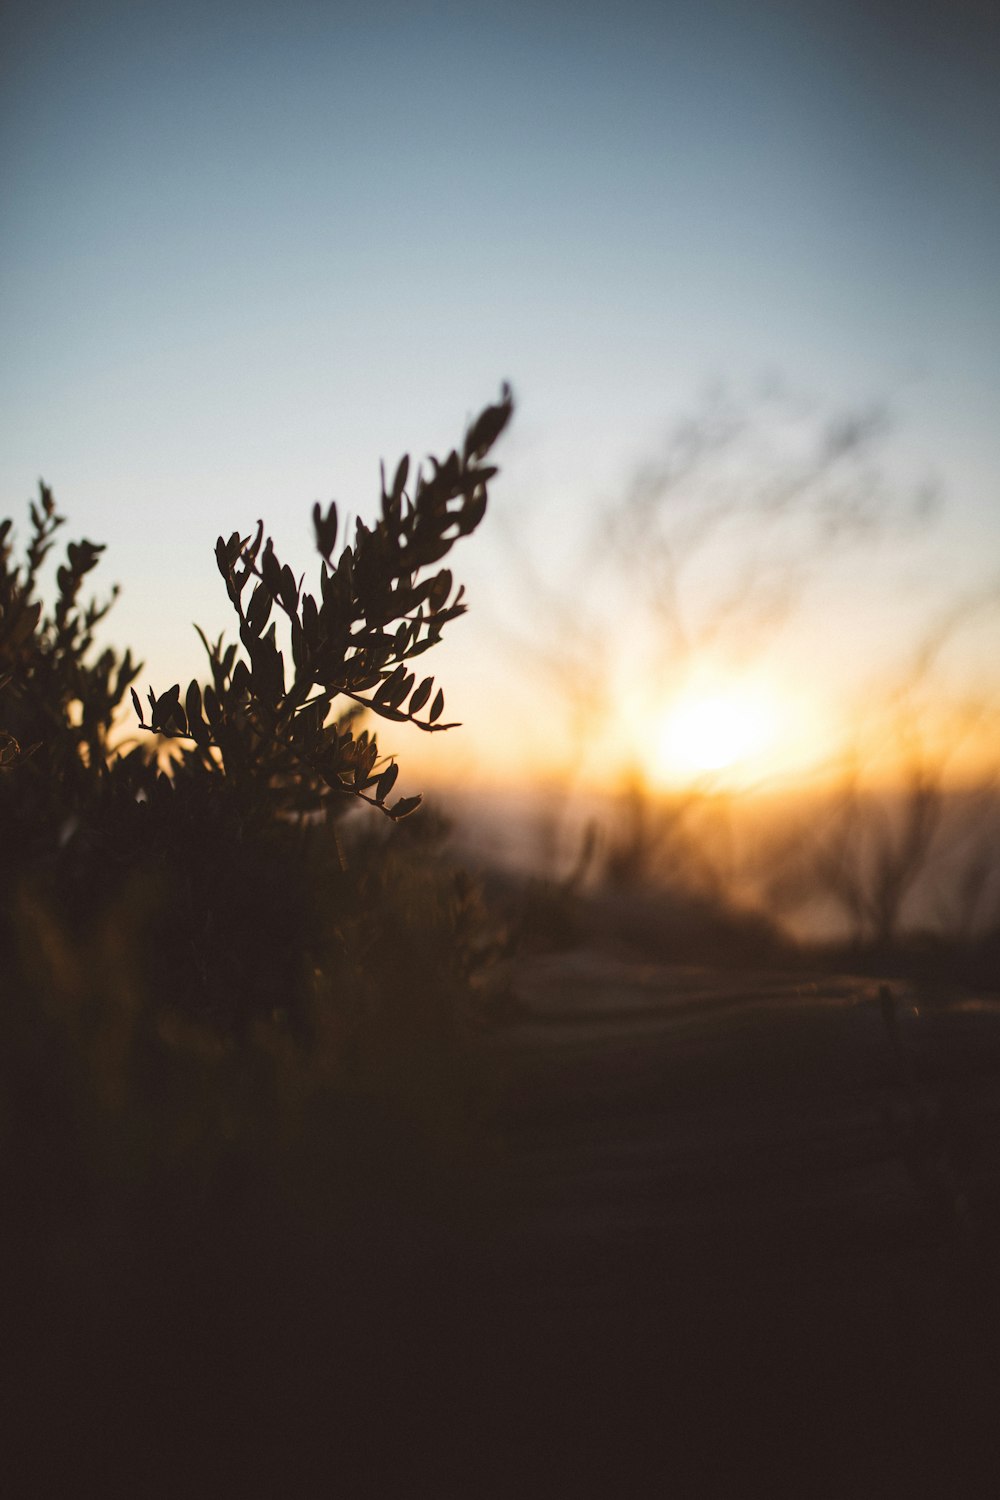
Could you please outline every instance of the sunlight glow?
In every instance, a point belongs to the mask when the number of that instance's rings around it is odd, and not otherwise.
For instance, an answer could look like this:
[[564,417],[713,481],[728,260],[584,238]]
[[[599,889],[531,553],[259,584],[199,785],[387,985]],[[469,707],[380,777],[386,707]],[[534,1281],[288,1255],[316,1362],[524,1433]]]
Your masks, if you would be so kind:
[[693,691],[675,700],[662,719],[656,739],[654,768],[658,778],[671,781],[749,768],[751,763],[757,766],[778,741],[782,714],[765,692],[734,687],[716,691]]

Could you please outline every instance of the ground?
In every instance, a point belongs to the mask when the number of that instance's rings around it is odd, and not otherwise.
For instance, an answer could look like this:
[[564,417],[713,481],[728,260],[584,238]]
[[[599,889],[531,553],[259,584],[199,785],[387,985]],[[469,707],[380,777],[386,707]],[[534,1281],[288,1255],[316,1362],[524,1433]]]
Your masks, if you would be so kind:
[[[322,1214],[235,1194],[232,1214],[169,1220],[149,1230],[145,1272],[109,1245],[111,1276],[90,1311],[78,1305],[29,1374],[61,1431],[100,1437],[100,1420],[118,1419],[113,1455],[146,1470],[145,1492],[188,1493],[566,1496],[992,1496],[1000,1483],[996,1254],[1000,1224],[1000,1008],[977,995],[934,995],[847,977],[665,967],[580,952],[521,962],[511,976],[511,1018],[481,1043],[484,1092],[475,1138],[439,1174],[393,1163],[394,1142],[351,1205]],[[115,1284],[127,1302],[112,1335]]]
[[606,1463],[609,1494],[616,1463],[681,1481],[689,1493],[842,1495],[991,1493],[985,1474],[995,1461],[997,1142],[1000,1119],[1000,1012],[991,1002],[831,976],[787,976],[641,966],[583,953],[539,961],[516,981],[522,1019],[498,1043],[505,1053],[504,1117],[511,1199],[501,1260],[522,1274],[537,1366],[532,1404],[543,1407],[547,1390],[563,1418],[567,1445],[594,1449],[590,1478]]

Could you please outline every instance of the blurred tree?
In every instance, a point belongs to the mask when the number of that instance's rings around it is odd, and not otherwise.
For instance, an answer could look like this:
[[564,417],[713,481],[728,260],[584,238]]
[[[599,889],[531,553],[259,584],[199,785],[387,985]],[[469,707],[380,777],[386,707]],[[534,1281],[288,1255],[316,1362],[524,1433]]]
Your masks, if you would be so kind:
[[820,573],[879,541],[901,541],[929,519],[939,499],[933,483],[899,494],[886,476],[883,448],[889,420],[882,406],[829,417],[773,393],[753,407],[717,395],[670,432],[661,453],[639,467],[624,489],[587,510],[566,550],[565,565],[541,568],[532,560],[530,528],[516,520],[506,528],[514,575],[523,596],[531,601],[532,641],[512,640],[520,661],[530,663],[565,722],[570,750],[565,769],[568,786],[599,764],[604,777],[617,769],[623,788],[622,805],[604,836],[604,870],[620,881],[668,875],[718,886],[720,873],[712,870],[702,822],[719,822],[720,803],[710,774],[672,794],[651,794],[644,751],[626,724],[617,744],[609,741],[608,728],[630,703],[663,704],[691,665],[715,658],[737,673],[759,657],[797,608]]

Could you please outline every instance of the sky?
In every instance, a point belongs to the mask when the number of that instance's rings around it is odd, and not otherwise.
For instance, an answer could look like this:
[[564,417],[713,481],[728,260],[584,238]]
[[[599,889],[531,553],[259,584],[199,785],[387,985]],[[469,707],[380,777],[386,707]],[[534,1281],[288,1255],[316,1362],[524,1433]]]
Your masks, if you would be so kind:
[[[36,4],[0,12],[0,479],[5,513],[20,517],[43,476],[76,533],[108,544],[103,573],[123,586],[107,635],[143,655],[157,689],[201,670],[193,620],[218,633],[229,614],[211,553],[216,535],[264,521],[296,571],[312,567],[309,513],[316,498],[364,516],[376,507],[379,461],[446,451],[506,378],[518,399],[487,521],[454,562],[472,603],[436,662],[462,732],[390,744],[431,774],[522,775],[566,758],[566,713],[533,667],[533,609],[511,570],[511,537],[572,593],[575,545],[681,418],[722,388],[752,406],[763,389],[788,391],[813,421],[883,403],[893,416],[879,459],[898,490],[935,480],[944,502],[922,540],[858,549],[812,588],[768,669],[814,724],[837,711],[815,697],[818,682],[864,694],[954,597],[988,587],[1000,567],[1000,29],[991,4],[803,3],[433,4]],[[597,738],[643,687],[610,681]],[[624,737],[649,737],[659,705],[646,703]],[[737,558],[727,542],[713,564],[723,573]]]

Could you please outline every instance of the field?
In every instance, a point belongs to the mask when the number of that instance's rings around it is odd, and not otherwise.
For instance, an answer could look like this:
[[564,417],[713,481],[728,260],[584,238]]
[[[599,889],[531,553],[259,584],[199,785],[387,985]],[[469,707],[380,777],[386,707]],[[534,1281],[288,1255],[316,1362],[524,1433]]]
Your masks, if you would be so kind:
[[9,1280],[16,1349],[14,1427],[24,1441],[16,1493],[56,1493],[37,1480],[93,1464],[108,1482],[149,1492],[347,1494],[985,1495],[998,1458],[996,1248],[1000,1216],[1000,1004],[972,996],[929,996],[847,977],[650,966],[589,950],[516,961],[509,978],[506,1019],[477,1042],[478,1117],[458,1136],[344,1114],[338,1145],[313,1162],[253,1163],[205,1201],[185,1181],[129,1222],[115,1205],[63,1206],[61,1223],[37,1224]]

